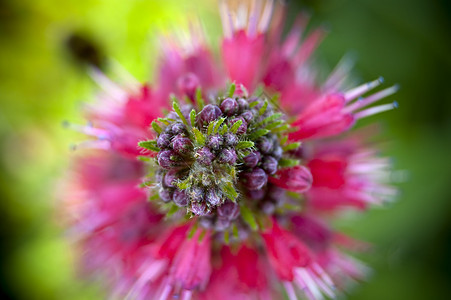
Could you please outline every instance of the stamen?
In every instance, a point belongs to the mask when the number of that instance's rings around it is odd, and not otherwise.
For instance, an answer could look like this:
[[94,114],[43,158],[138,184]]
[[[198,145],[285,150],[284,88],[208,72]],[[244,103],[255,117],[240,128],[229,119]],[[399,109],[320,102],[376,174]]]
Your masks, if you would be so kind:
[[225,37],[230,38],[232,37],[233,29],[233,22],[229,8],[226,0],[221,0],[223,1],[220,1],[219,7],[224,34]]
[[334,90],[339,88],[347,78],[347,75],[352,68],[354,64],[354,59],[349,56],[344,56],[329,76],[324,85],[325,90]]
[[190,300],[192,297],[192,291],[186,290],[183,292],[182,299],[183,300]]
[[294,61],[295,65],[300,65],[308,59],[320,42],[325,33],[323,29],[317,29],[306,38],[302,43],[295,56]]
[[111,146],[109,141],[105,140],[85,140],[87,141],[79,142],[81,143],[71,145],[70,148],[73,151],[83,149],[94,149],[105,150],[109,150]]
[[248,26],[248,32],[249,36],[255,36],[257,33],[259,18],[259,14],[261,10],[261,1],[257,0],[253,0],[251,6],[251,12],[249,17]]
[[392,102],[394,103],[387,104],[369,108],[360,112],[356,113],[355,116],[356,119],[360,119],[366,117],[379,113],[386,111],[391,110],[398,107],[398,103],[396,102]]
[[62,126],[65,128],[72,130],[88,135],[96,137],[100,140],[104,140],[108,139],[109,135],[108,131],[102,129],[94,128],[91,123],[85,126],[80,125],[76,124],[73,124],[67,121],[63,121]]
[[271,18],[273,11],[274,6],[274,2],[273,0],[270,0],[266,1],[264,9],[258,26],[258,30],[261,32],[266,32],[269,26],[271,19]]
[[297,297],[293,286],[291,282],[285,281],[284,280],[283,284],[287,293],[289,300],[297,300]]
[[315,298],[316,299],[324,299],[324,298],[321,293],[314,281],[307,270],[304,268],[300,268],[296,270],[297,274],[300,276],[307,286],[310,291],[311,291]]
[[126,92],[120,88],[112,81],[102,72],[99,69],[95,68],[90,68],[89,70],[89,74],[94,81],[108,94],[116,100],[121,103],[127,100],[128,96]]
[[348,102],[362,95],[380,85],[384,81],[383,77],[379,77],[378,79],[361,85],[346,92],[344,96],[345,96],[346,101]]
[[393,86],[378,92],[366,98],[359,99],[358,101],[352,104],[346,108],[346,112],[352,112],[362,108],[371,104],[379,100],[389,96],[395,93],[399,90],[399,85],[395,85]]
[[235,28],[238,29],[243,29],[247,28],[248,22],[248,17],[247,6],[245,3],[241,3],[238,7],[237,9],[236,18],[236,23]]
[[335,285],[331,278],[330,277],[324,270],[323,268],[316,263],[313,264],[313,269],[320,277],[330,288],[335,289]]

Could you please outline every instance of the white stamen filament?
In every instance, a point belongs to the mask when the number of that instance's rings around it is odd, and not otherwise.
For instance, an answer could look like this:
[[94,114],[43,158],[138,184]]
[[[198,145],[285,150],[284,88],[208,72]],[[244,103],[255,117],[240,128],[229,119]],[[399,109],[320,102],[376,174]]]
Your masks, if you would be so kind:
[[359,119],[370,116],[376,114],[386,111],[391,110],[395,108],[397,108],[398,105],[397,102],[393,102],[393,103],[377,106],[369,108],[365,110],[359,112],[355,114],[355,118],[358,119]]
[[89,70],[89,74],[94,81],[108,94],[117,101],[122,103],[123,102],[127,100],[128,96],[126,92],[119,87],[112,81],[102,72],[99,69],[95,68],[90,68]]
[[272,0],[267,0],[258,26],[258,30],[261,32],[266,32],[269,26],[271,19],[273,11],[274,1]]
[[357,87],[352,89],[345,93],[345,98],[347,102],[348,102],[362,95],[378,86],[383,82],[383,78],[379,77],[378,79],[361,85]]
[[318,288],[314,281],[307,270],[308,269],[302,268],[300,268],[296,270],[298,275],[299,275],[308,287],[308,288],[312,293],[314,295],[315,299],[324,299],[321,292]]
[[232,37],[233,27],[233,23],[231,19],[230,12],[227,4],[225,0],[221,0],[219,4],[219,8],[223,29],[223,33],[226,38],[230,38]]
[[364,98],[346,107],[346,112],[352,112],[367,106],[379,100],[389,96],[397,92],[399,89],[398,85],[394,85],[394,86],[388,88],[374,94],[366,98]]
[[297,297],[293,286],[291,282],[285,281],[284,280],[283,284],[287,293],[289,300],[297,300]]

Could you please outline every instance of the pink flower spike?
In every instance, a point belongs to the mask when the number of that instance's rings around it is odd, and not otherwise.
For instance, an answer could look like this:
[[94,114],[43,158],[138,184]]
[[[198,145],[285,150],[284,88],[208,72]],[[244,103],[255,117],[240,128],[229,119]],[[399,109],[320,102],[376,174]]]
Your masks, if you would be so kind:
[[198,229],[192,238],[186,238],[182,245],[179,248],[173,262],[169,276],[176,290],[180,288],[184,290],[204,289],[209,279],[211,272],[210,256],[211,236],[210,232],[204,232],[204,229]]
[[296,167],[282,169],[277,172],[274,177],[269,177],[269,181],[274,184],[284,189],[298,193],[302,193],[306,191],[311,187],[313,180],[312,174],[309,169],[303,166],[294,166]]

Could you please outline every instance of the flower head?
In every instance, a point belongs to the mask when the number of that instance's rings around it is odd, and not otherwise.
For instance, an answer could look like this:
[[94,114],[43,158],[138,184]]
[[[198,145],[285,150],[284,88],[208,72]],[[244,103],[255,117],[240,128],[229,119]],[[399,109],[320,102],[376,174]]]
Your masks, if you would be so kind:
[[393,195],[395,191],[384,180],[390,162],[381,158],[360,137],[340,138],[361,118],[392,108],[394,104],[366,107],[396,91],[395,86],[362,98],[364,94],[382,83],[380,79],[349,90],[342,87],[347,75],[346,65],[339,65],[323,85],[313,80],[311,55],[325,33],[317,29],[301,41],[307,18],[301,16],[286,38],[281,42],[282,9],[271,0],[242,3],[236,10],[222,0],[220,6],[225,36],[221,44],[222,62],[216,63],[206,44],[196,37],[187,50],[172,42],[163,42],[164,53],[156,84],[119,86],[96,69],[91,74],[104,90],[97,104],[87,108],[87,116],[91,122],[86,126],[65,124],[94,138],[75,146],[99,150],[77,161],[80,171],[72,186],[80,192],[75,206],[74,230],[83,237],[86,270],[103,272],[109,280],[114,296],[136,299],[167,299],[178,296],[184,299],[230,299],[233,292],[233,299],[281,299],[283,293],[293,300],[302,295],[310,299],[333,298],[348,278],[358,279],[364,275],[366,267],[337,250],[348,240],[331,228],[328,221],[335,214],[324,214],[352,207],[362,209]]

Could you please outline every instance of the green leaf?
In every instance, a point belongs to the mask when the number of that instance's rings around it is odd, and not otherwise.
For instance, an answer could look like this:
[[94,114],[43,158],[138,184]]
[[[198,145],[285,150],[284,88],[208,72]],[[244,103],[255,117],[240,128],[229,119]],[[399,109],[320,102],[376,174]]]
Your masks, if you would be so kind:
[[267,129],[258,129],[256,130],[249,135],[249,139],[254,140],[269,133],[271,131]]
[[288,167],[292,167],[296,166],[300,164],[300,161],[296,159],[281,158],[279,161],[279,167],[283,167],[281,168]]
[[271,103],[277,105],[279,103],[280,95],[281,94],[277,93],[273,95],[270,100]]
[[284,115],[281,113],[275,113],[270,116],[267,117],[263,120],[255,125],[255,127],[259,127],[263,125],[265,125],[274,121],[278,119]]
[[166,219],[170,217],[176,213],[178,211],[179,207],[174,204],[173,204],[169,210],[166,214]]
[[233,97],[234,93],[235,93],[236,85],[235,83],[232,83],[229,88],[227,95],[229,97]]
[[258,105],[259,103],[259,101],[255,101],[250,103],[249,102],[249,107],[252,108]]
[[191,184],[190,182],[190,178],[188,176],[186,179],[182,180],[180,180],[175,183],[179,189],[183,190],[188,188]]
[[265,126],[266,129],[271,130],[272,130],[285,123],[285,121],[283,120],[279,120],[277,121],[272,123]]
[[232,182],[227,182],[224,184],[222,184],[221,183],[220,188],[224,195],[232,201],[235,202],[235,201],[238,196],[238,194],[233,185]]
[[250,226],[252,230],[256,231],[258,228],[258,226],[254,216],[250,209],[245,206],[246,205],[241,205],[240,208],[240,212],[242,217],[245,222],[246,223]]
[[152,121],[151,125],[153,129],[157,134],[161,134],[163,131],[161,127],[154,121]]
[[222,125],[226,118],[223,117],[221,118],[216,121],[215,120],[215,125],[214,132],[215,134],[218,133],[220,126]]
[[202,98],[202,91],[200,87],[199,86],[196,90],[196,103],[199,110],[202,110],[205,105],[204,100]]
[[263,105],[259,110],[258,113],[260,116],[264,114],[266,111],[268,106],[268,102],[266,99]]
[[294,150],[299,148],[301,144],[301,142],[296,142],[288,144],[284,146],[283,145],[283,150],[286,151]]
[[195,126],[196,118],[196,112],[193,108],[190,113],[190,119],[192,128],[193,127]]
[[206,144],[205,143],[206,140],[204,136],[197,128],[193,127],[192,130],[194,133],[195,138],[197,143],[202,146]]
[[250,141],[242,141],[238,142],[238,143],[235,148],[239,150],[242,149],[250,148],[254,146],[254,142]]
[[207,135],[211,135],[213,131],[215,123],[216,122],[210,122],[209,126],[208,124]]
[[238,227],[237,228],[236,223],[234,223],[232,227],[233,236],[236,238],[239,238],[239,234]]
[[224,241],[227,246],[229,243],[229,236],[230,234],[228,230],[227,230],[225,231],[224,232]]
[[175,98],[173,98],[173,105],[172,105],[174,110],[180,118],[184,124],[188,126],[188,123],[186,119],[182,113],[180,108],[179,104]]
[[161,149],[156,146],[156,141],[140,141],[139,143],[138,141],[138,146],[142,148],[144,148],[155,152],[159,152]]
[[198,222],[195,222],[193,226],[190,229],[188,233],[188,239],[191,239],[194,235],[196,232],[198,228]]
[[158,118],[157,120],[162,123],[166,125],[168,125],[171,123],[165,118]]
[[239,128],[243,123],[244,122],[240,119],[237,121],[231,126],[230,131],[231,132],[235,134]]
[[[274,133],[286,131],[289,129],[290,129],[290,125],[286,124],[283,125],[278,127],[274,128],[275,129],[271,128],[271,131]],[[276,121],[275,123],[273,123],[267,126],[267,128],[276,123],[277,123]],[[280,124],[276,124],[278,125]]]
[[281,146],[282,145],[285,144],[288,140],[288,136],[286,135],[282,137],[280,141]]
[[153,159],[147,156],[137,156],[137,159],[140,161],[145,162],[149,162]]
[[228,128],[227,124],[224,124],[219,131],[219,134],[224,135],[226,132],[227,134]]

